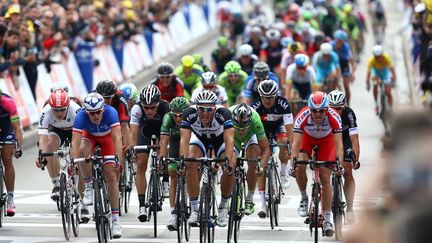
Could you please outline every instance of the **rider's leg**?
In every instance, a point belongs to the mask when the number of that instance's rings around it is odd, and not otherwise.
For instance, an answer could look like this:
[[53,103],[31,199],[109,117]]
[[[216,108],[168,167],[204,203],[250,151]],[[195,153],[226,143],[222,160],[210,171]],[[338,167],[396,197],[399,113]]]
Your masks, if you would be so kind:
[[[248,167],[246,179],[247,179],[247,183],[248,191],[246,200],[253,202],[253,198],[257,182],[258,176],[256,173],[256,164],[251,162],[248,162]],[[255,159],[261,154],[261,150],[259,146],[256,144],[252,144],[247,147],[246,152],[246,158],[251,159]]]
[[[190,162],[185,166],[187,166],[186,175],[186,182],[188,190],[191,206],[191,210],[197,212],[199,209],[199,200],[198,202],[199,194],[199,182],[198,165],[199,164]],[[203,157],[203,153],[201,148],[197,145],[192,143],[189,147],[189,152],[188,156],[192,158],[196,158]]]
[[351,78],[350,76],[348,77],[344,77],[343,80],[344,84],[344,88],[345,92],[347,105],[351,104],[350,103],[350,95],[351,97],[350,90],[350,86]]
[[391,84],[385,84],[385,94],[386,94],[389,106],[392,107],[393,101],[392,92],[392,88]]
[[[50,157],[46,157],[48,163],[46,167],[47,167],[49,174],[50,177],[53,184],[53,187],[59,187],[60,185],[59,180],[59,176],[60,166],[58,160],[55,156],[48,156]],[[59,136],[55,133],[49,133],[46,147],[44,151],[49,152],[54,152],[58,150],[60,144],[60,140]]]

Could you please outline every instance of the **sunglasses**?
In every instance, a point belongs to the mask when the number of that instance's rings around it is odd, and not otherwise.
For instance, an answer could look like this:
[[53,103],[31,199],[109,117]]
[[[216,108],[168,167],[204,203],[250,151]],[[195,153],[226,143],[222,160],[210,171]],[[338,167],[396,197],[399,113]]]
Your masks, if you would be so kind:
[[66,109],[67,108],[60,108],[58,109],[52,108],[52,111],[56,113],[64,112]]
[[258,81],[262,81],[267,79],[267,77],[264,77],[260,78],[256,77],[255,79]]
[[332,107],[333,110],[337,111],[341,111],[345,108],[341,107]]
[[263,98],[268,100],[275,99],[275,96],[260,96]]
[[209,107],[199,106],[197,107],[198,111],[205,112],[211,112],[212,111],[214,107]]
[[240,75],[236,74],[230,74],[227,76],[232,77],[238,77]]
[[97,115],[99,115],[104,111],[102,109],[95,111],[91,111],[87,112],[88,114],[92,116]]
[[310,109],[312,113],[324,113],[327,111],[324,109],[319,109],[321,110],[315,109]]
[[159,106],[143,106],[144,110],[154,110]]
[[171,112],[172,115],[177,118],[181,118],[182,117],[182,113],[179,113]]

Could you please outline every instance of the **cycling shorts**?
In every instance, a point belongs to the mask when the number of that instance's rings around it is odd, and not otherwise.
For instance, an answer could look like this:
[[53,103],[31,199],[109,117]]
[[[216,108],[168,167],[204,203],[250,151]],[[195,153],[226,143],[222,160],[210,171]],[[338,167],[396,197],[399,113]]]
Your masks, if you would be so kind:
[[392,84],[391,83],[391,73],[389,68],[385,68],[380,70],[373,68],[371,70],[372,77],[377,77],[381,79],[384,83],[386,85]]
[[[170,135],[169,148],[169,157],[174,158],[179,158],[180,139],[180,137]],[[176,171],[177,169],[177,164],[169,164],[168,166],[168,170],[171,171]]]
[[350,146],[345,147],[344,145],[344,161],[349,162],[354,162],[354,152],[351,146]]
[[72,129],[66,130],[61,129],[53,126],[49,126],[48,129],[48,135],[53,135],[58,137],[60,142],[59,143],[59,147],[63,145],[64,144],[66,139],[68,139],[70,143],[71,142],[72,136]]
[[267,139],[268,138],[275,138],[277,142],[278,141],[283,138],[288,138],[288,136],[286,132],[285,126],[283,125],[282,125],[278,127],[273,131],[269,132],[266,132]]
[[[256,136],[254,133],[254,135],[250,137],[249,141],[243,146],[245,146],[245,150],[246,152],[249,146],[254,144],[258,145],[258,141]],[[238,146],[235,146],[234,150],[237,155],[240,155],[241,151],[241,147],[240,149]]]
[[206,140],[202,140],[193,133],[192,132],[191,138],[189,144],[198,146],[200,148],[203,155],[205,157],[207,156],[207,152],[209,149],[210,145],[212,146],[214,151],[216,152],[216,156],[219,158],[224,151],[225,153],[225,146],[223,138],[223,135],[210,139]]
[[305,100],[307,100],[309,97],[312,91],[311,90],[311,84],[309,83],[299,83],[293,82],[292,84],[295,91],[297,91],[300,97],[300,99]]
[[[144,135],[142,130],[141,129],[138,135],[137,144],[138,145],[151,145],[151,137],[148,137]],[[143,150],[143,153],[147,153],[148,154],[150,150]],[[159,140],[159,134],[155,134],[158,140]]]
[[8,126],[1,128],[0,135],[0,141],[7,142],[16,142],[16,138],[15,134],[11,125],[8,125]]
[[349,62],[348,60],[341,60],[340,58],[339,63],[340,61],[340,67],[342,74],[343,77],[349,77],[351,74]]
[[314,84],[319,85],[324,85],[327,79],[327,77],[331,74],[336,71],[336,69],[333,65],[332,68],[328,69],[317,68],[316,71],[316,80]]
[[[85,131],[83,131],[82,136],[82,140],[88,140],[91,144],[92,148],[92,152],[96,147],[98,145],[102,146],[101,147],[101,155],[104,156],[111,156],[115,154],[115,148],[113,140],[113,139],[110,132],[109,134],[102,136],[94,136],[89,134]],[[104,165],[111,164],[115,164],[115,160],[106,160],[105,162],[104,160]]]
[[317,152],[317,160],[322,161],[334,161],[336,157],[335,144],[333,137],[333,135],[329,135],[323,138],[319,139],[314,138],[309,135],[305,133],[303,133],[300,151],[307,154],[310,158],[312,156],[312,152],[314,144],[315,146],[316,144],[319,148]]

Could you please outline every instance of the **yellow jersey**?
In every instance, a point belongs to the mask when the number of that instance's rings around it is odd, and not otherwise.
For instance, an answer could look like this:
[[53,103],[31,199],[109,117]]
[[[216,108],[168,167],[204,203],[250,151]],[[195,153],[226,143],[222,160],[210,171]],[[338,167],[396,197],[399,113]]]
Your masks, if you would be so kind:
[[388,54],[384,53],[382,56],[382,57],[379,61],[375,56],[371,56],[368,60],[368,68],[369,72],[372,68],[379,70],[382,70],[387,68],[391,68],[393,67],[393,63],[391,58]]

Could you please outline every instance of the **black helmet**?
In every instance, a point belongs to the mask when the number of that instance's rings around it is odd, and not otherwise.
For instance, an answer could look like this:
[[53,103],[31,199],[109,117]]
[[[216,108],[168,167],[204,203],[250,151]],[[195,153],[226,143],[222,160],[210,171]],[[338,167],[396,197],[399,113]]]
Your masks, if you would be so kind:
[[173,66],[169,63],[162,63],[158,66],[157,71],[157,73],[160,75],[170,75],[172,74],[174,69],[173,70]]
[[265,80],[261,82],[260,83],[258,86],[258,91],[260,95],[261,96],[265,96],[270,97],[268,96],[273,96],[277,95],[278,88],[277,83],[273,80]]
[[158,104],[160,101],[161,92],[160,91],[158,87],[152,84],[149,84],[142,89],[140,96],[140,101],[142,105],[147,106]]
[[110,79],[106,79],[99,82],[96,87],[96,92],[100,94],[105,98],[109,97],[113,97],[115,93],[116,95],[117,89],[117,85],[114,81]]
[[270,69],[268,65],[264,62],[257,62],[253,67],[253,72],[254,76],[255,76],[259,78],[266,78],[269,73]]

